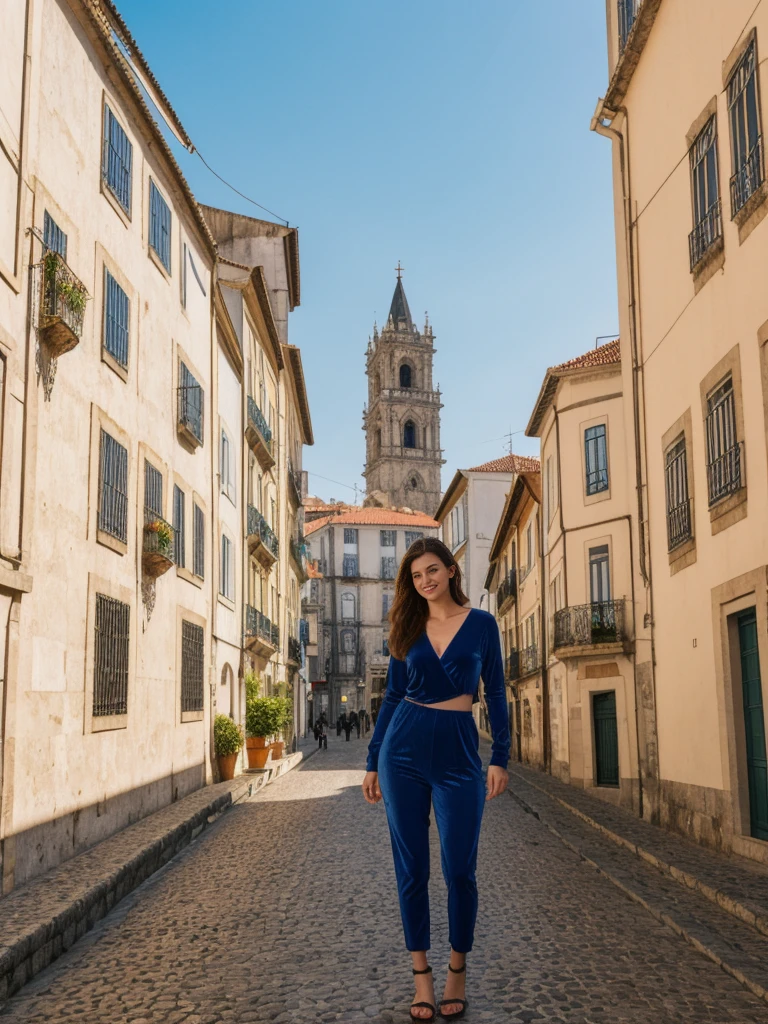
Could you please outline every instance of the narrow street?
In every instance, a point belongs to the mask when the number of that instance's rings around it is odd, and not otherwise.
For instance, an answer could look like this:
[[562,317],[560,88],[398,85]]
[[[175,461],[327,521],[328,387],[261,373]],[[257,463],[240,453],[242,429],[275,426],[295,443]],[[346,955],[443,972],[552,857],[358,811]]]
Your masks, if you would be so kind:
[[[0,1015],[7,1022],[129,1022],[133,1024],[215,1024],[221,1022],[407,1021],[412,988],[408,957],[403,946],[384,808],[367,806],[359,792],[366,741],[332,736],[328,747],[248,802],[236,806],[187,850],[121,904],[83,940],[7,1004]],[[469,961],[467,1021],[563,1021],[572,1024],[666,1024],[670,1022],[765,1022],[767,1007],[584,864],[509,794],[487,804],[479,867],[481,906],[476,948]],[[433,847],[433,962],[437,987],[442,984],[447,956],[445,904],[436,834]]]

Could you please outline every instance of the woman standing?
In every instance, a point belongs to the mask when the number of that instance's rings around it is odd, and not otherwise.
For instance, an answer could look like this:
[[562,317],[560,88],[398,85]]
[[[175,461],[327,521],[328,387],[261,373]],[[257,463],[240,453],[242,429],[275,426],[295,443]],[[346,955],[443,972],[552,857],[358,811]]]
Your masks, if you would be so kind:
[[[406,946],[411,953],[417,992],[409,1014],[414,1021],[434,1021],[436,1013],[433,984],[426,954],[430,947],[428,888],[429,868],[429,813],[433,805],[441,843],[442,867],[448,890],[450,965],[439,1013],[444,1019],[457,1020],[466,1010],[465,985],[466,955],[472,948],[478,899],[475,875],[479,834],[484,802],[505,791],[510,742],[506,694],[498,629],[490,613],[470,608],[461,587],[461,572],[449,549],[435,537],[412,543],[399,567],[390,619],[389,647],[391,652],[386,691],[370,744],[363,793],[369,804],[384,800],[390,831]],[[478,699],[478,682],[482,676],[493,737],[492,758],[485,780],[478,751],[478,734],[470,707]]]

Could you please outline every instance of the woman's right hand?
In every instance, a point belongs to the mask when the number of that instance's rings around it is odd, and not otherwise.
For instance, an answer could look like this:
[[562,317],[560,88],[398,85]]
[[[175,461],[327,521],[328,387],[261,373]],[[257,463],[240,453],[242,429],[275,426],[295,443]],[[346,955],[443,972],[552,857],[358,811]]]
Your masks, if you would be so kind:
[[378,772],[367,772],[364,778],[362,785],[363,794],[367,802],[371,804],[375,804],[382,800],[382,794],[379,786],[378,777]]

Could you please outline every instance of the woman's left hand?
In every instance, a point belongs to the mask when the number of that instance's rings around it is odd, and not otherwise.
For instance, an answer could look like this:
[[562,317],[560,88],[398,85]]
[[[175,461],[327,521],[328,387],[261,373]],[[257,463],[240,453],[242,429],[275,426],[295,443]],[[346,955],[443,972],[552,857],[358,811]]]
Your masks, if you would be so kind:
[[486,800],[492,799],[505,791],[508,784],[508,772],[502,767],[496,765],[492,765],[488,767],[487,776],[487,793]]

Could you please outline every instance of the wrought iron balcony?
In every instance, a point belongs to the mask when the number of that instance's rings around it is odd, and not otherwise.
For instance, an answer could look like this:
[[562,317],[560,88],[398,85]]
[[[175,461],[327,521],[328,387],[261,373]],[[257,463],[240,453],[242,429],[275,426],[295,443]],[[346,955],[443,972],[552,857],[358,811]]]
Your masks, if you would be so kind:
[[142,565],[145,575],[152,579],[159,577],[169,570],[173,564],[175,532],[172,526],[151,509],[145,507],[145,520],[143,542]]
[[514,682],[520,677],[520,655],[518,650],[512,650],[505,660],[505,679],[509,682]]
[[540,657],[538,645],[533,645],[519,651],[519,678],[538,671],[540,667]]
[[692,537],[691,499],[687,499],[676,506],[667,511],[668,552],[674,550]]
[[296,569],[303,582],[309,578],[307,569],[308,555],[308,550],[303,538],[300,534],[299,538],[290,537],[289,546],[290,554]]
[[37,325],[40,338],[45,342],[53,356],[57,357],[74,348],[78,343],[82,333],[84,312],[89,297],[85,287],[74,274],[60,254],[49,249],[36,269],[39,281],[39,316]]
[[719,197],[704,215],[702,219],[696,226],[689,236],[690,271],[694,270],[717,240],[723,237],[721,203]]
[[278,558],[279,550],[278,539],[260,512],[253,506],[249,504],[248,509],[247,529],[248,543],[250,548],[262,562],[269,566]]
[[621,53],[625,48],[628,40],[638,16],[639,10],[642,4],[643,0],[618,0],[619,47]]
[[738,490],[743,486],[742,463],[742,442],[739,442],[707,466],[709,505],[711,506],[730,494]]
[[201,386],[183,362],[180,362],[179,385],[177,389],[178,405],[177,425],[179,434],[194,447],[202,446],[203,441],[204,392]]
[[755,144],[742,165],[730,179],[730,189],[732,216],[734,218],[764,181],[762,144],[762,136],[758,136]]
[[564,608],[556,612],[554,618],[555,633],[554,646],[556,650],[560,648],[590,646],[601,644],[622,642],[628,639],[625,623],[625,602],[623,598],[615,601],[596,602]]
[[267,654],[273,653],[279,645],[279,633],[278,629],[265,614],[250,605],[245,605],[244,641],[247,645],[260,647]]
[[517,589],[517,576],[516,569],[514,568],[508,572],[499,585],[496,593],[497,609],[501,610],[502,606],[510,599],[516,597]]
[[300,507],[302,502],[301,491],[301,474],[294,467],[290,458],[287,458],[287,485],[288,497],[296,507]]
[[299,623],[299,638],[301,643],[308,645],[310,641],[309,632],[309,620],[302,618]]
[[276,463],[273,455],[272,432],[255,400],[249,395],[247,399],[247,414],[246,437],[249,446],[256,456],[262,468],[269,469]]
[[297,664],[301,664],[301,643],[297,638],[289,636],[288,639],[288,660]]

